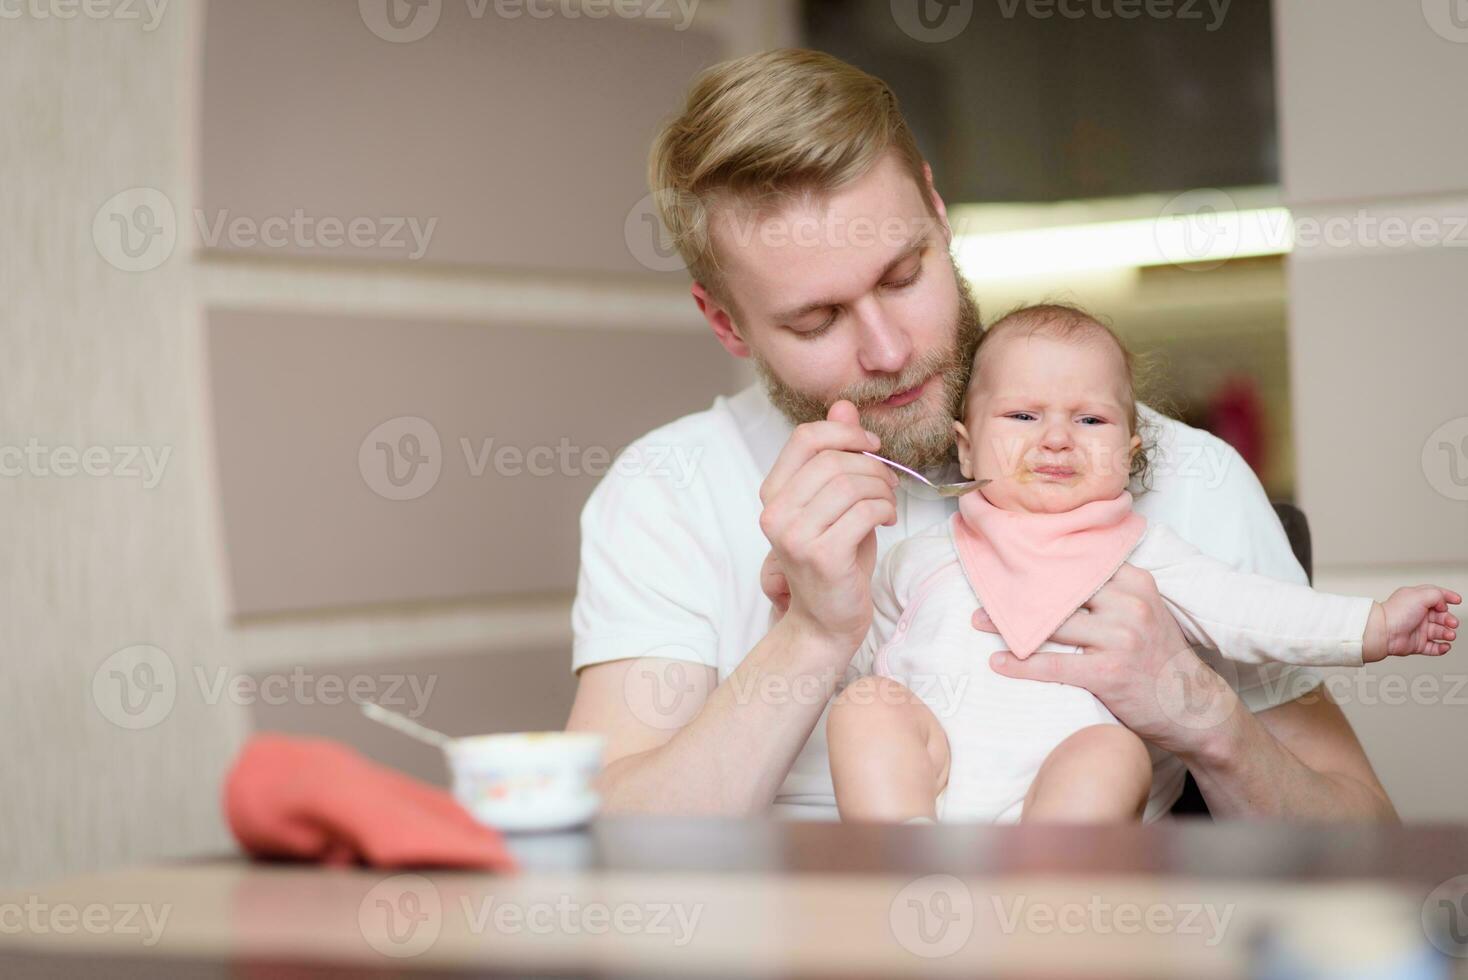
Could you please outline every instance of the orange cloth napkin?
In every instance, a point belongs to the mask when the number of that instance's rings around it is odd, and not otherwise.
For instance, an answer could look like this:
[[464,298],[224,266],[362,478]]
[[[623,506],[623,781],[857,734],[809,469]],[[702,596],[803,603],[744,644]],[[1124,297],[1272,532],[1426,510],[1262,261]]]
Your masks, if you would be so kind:
[[1024,660],[1043,644],[1068,617],[1108,581],[1134,549],[1148,526],[1146,520],[1132,509],[1133,496],[1125,490],[1115,499],[1091,501],[1065,513],[1031,513],[1003,510],[990,503],[980,491],[962,495],[951,525],[960,563],[984,610],[1016,657]]
[[224,807],[228,824],[239,843],[252,857],[289,858],[332,865],[361,863],[380,868],[445,867],[505,871],[519,870],[500,833],[476,822],[448,793],[371,762],[339,742],[266,733],[254,736],[241,751],[227,777],[224,790]]

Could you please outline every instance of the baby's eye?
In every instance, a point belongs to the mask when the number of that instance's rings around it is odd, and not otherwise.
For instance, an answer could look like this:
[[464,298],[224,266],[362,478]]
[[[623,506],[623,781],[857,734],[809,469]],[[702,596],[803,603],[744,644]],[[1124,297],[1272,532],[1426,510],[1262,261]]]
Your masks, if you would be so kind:
[[1031,419],[1034,417],[1031,413],[1025,412],[1014,412],[1006,414],[1006,417],[1011,418],[1016,418]]
[[1080,420],[1084,423],[1094,422],[1096,424],[1106,424],[1104,419],[1094,416],[1085,416]]

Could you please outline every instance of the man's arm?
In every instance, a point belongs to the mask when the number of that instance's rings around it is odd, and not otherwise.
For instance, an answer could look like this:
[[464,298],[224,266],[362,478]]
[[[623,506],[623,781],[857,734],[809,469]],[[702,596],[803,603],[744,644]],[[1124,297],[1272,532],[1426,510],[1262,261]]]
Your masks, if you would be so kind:
[[1022,661],[1003,651],[990,658],[995,671],[1007,676],[1072,684],[1092,691],[1121,721],[1147,740],[1179,756],[1193,774],[1213,814],[1218,817],[1258,816],[1300,820],[1397,820],[1396,813],[1343,715],[1323,694],[1312,694],[1257,714],[1251,713],[1224,679],[1196,657],[1161,598],[1151,573],[1125,563],[1112,579],[1053,635],[1054,642],[1081,646],[1085,655],[1039,652]]
[[872,617],[870,590],[876,549],[875,527],[895,522],[895,477],[888,468],[856,451],[877,448],[875,438],[862,430],[855,406],[844,400],[833,405],[827,420],[798,426],[761,487],[761,525],[788,586],[791,599],[781,619],[720,685],[714,667],[651,656],[617,659],[584,667],[567,729],[602,733],[608,737],[607,765],[598,782],[608,811],[745,814],[768,807],[869,628]]
[[815,725],[842,674],[830,666],[849,654],[786,617],[777,623],[721,685],[712,667],[656,658],[627,659],[584,667],[566,730],[600,732],[608,737],[607,764],[599,779],[605,811],[745,815],[767,808]]
[[1241,706],[1235,713],[1237,721],[1207,753],[1184,758],[1215,817],[1259,817],[1304,820],[1358,819],[1397,822],[1399,817],[1341,709],[1332,700],[1323,686],[1299,698],[1254,715]]

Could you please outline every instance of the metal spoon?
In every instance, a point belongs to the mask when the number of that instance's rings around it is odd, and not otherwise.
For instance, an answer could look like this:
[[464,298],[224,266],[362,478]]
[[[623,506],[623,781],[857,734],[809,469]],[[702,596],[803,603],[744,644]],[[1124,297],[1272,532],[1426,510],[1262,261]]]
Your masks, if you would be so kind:
[[370,701],[359,702],[360,710],[370,719],[417,740],[445,750],[454,740],[452,737],[422,725],[400,714],[388,710]]
[[935,484],[919,473],[903,465],[871,452],[862,451],[862,454],[886,464],[919,481],[934,491],[941,497],[956,497],[993,482],[989,479],[974,480],[945,484]]

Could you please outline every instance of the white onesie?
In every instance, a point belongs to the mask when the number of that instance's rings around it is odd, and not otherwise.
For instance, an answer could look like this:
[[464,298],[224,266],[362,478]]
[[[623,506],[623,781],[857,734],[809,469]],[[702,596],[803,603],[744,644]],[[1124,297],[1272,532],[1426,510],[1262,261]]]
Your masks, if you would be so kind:
[[[990,670],[989,655],[1008,646],[1000,635],[975,629],[971,617],[982,604],[960,564],[951,526],[963,517],[959,514],[895,545],[884,558],[873,581],[874,624],[867,640],[852,661],[858,673],[891,676],[917,693],[942,723],[950,744],[950,777],[936,804],[940,821],[1017,822],[1027,790],[1049,752],[1074,731],[1099,723],[1120,724],[1100,700],[1085,689],[1063,684],[1008,678]],[[1198,550],[1165,525],[1151,522],[1125,561],[1152,574],[1160,594],[1190,644],[1215,649],[1228,659],[1255,664],[1270,660],[1310,666],[1361,666],[1363,637],[1373,600],[1317,592],[1310,588],[1236,570]],[[1143,819],[1149,822],[1163,815],[1171,795],[1155,783]],[[1080,648],[1047,641],[1037,650],[1080,654]]]

